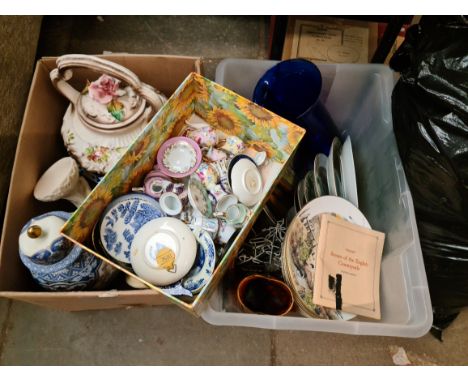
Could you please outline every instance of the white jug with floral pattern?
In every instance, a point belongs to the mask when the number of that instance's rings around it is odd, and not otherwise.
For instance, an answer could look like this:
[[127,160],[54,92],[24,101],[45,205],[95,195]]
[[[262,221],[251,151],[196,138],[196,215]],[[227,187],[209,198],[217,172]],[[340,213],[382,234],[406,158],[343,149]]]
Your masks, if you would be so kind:
[[[167,99],[164,95],[149,85],[142,83],[134,73],[121,65],[93,56],[73,54],[61,56],[57,60],[57,68],[51,71],[50,76],[52,82],[59,92],[69,99],[71,103],[64,116],[61,131],[63,139],[68,151],[85,170],[102,175],[109,171],[150,120],[153,115],[160,109]],[[81,93],[76,90],[67,82],[72,76],[72,68],[84,68],[91,69],[102,74],[97,80],[88,83]]]

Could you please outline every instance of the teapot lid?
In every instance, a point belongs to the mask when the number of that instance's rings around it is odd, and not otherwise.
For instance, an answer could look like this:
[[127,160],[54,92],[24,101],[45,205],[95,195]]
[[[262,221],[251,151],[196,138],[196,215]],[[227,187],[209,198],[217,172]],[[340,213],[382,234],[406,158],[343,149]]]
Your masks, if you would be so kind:
[[103,74],[97,80],[87,84],[85,88],[82,92],[77,107],[78,113],[81,119],[92,127],[102,130],[113,130],[124,127],[139,118],[144,111],[146,106],[146,101],[136,93],[132,87],[128,86],[122,87],[121,81],[113,77]]

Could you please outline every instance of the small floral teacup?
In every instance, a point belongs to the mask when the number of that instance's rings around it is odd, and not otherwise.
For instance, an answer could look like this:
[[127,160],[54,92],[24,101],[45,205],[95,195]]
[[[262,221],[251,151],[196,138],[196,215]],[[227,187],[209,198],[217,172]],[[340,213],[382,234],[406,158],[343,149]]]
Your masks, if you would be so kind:
[[232,136],[226,136],[225,141],[218,147],[221,149],[233,155],[237,155],[241,153],[245,150],[245,145],[243,141],[239,137],[230,135]]

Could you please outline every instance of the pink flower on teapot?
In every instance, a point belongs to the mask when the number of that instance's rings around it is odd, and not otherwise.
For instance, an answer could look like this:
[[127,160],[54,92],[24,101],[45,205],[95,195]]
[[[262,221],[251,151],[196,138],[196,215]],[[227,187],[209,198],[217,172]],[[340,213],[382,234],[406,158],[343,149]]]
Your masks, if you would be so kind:
[[203,147],[212,147],[217,144],[218,138],[216,132],[212,127],[207,126],[202,128],[194,129],[189,129],[186,136],[192,139],[200,146]]
[[103,74],[95,81],[91,82],[88,88],[89,96],[94,100],[102,104],[106,104],[110,102],[113,98],[117,96],[117,90],[119,89],[120,81],[110,76]]

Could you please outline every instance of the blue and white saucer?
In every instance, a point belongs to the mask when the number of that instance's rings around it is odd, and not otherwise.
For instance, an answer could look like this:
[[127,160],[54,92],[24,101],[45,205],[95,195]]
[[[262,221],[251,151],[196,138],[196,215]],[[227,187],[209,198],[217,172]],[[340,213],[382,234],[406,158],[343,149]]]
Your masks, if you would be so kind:
[[216,253],[216,249],[212,239],[208,232],[196,228],[193,232],[199,244],[196,260],[194,265],[186,277],[182,281],[182,286],[194,294],[199,293],[204,286],[208,283],[215,269]]
[[117,198],[108,205],[101,217],[98,227],[99,238],[102,249],[112,258],[126,265],[130,265],[130,248],[135,235],[143,225],[152,220],[166,216],[159,204],[156,200],[144,194],[138,193],[130,193]]

